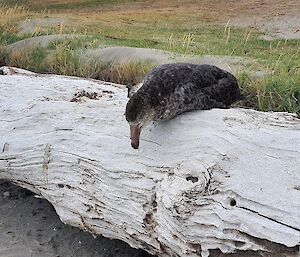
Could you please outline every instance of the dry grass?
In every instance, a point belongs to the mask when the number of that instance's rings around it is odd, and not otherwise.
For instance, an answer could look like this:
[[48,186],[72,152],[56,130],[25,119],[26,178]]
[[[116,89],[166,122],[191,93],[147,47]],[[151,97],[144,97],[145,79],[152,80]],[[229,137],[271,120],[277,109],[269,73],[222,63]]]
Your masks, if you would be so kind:
[[26,48],[28,49],[23,49],[10,52],[6,52],[4,56],[5,60],[5,65],[23,68],[26,69],[37,72],[44,72],[47,70],[43,62],[47,54],[47,52],[41,49],[33,48]]
[[91,77],[97,79],[127,85],[131,86],[140,83],[144,77],[146,73],[147,73],[155,66],[151,62],[145,61],[131,61],[124,63],[112,63],[108,65],[103,66],[102,69],[98,69],[95,73],[91,75]]
[[10,66],[19,67],[28,67],[28,64],[34,50],[35,49],[27,49],[25,50],[16,50],[12,52],[6,57],[7,61],[6,60],[6,65]]
[[20,67],[37,72],[52,73],[66,75],[70,76],[89,77],[96,79],[122,84],[130,85],[134,85],[141,82],[146,73],[150,71],[154,66],[154,64],[148,61],[132,61],[124,63],[114,63],[102,62],[99,59],[84,57],[81,50],[77,48],[82,44],[81,40],[76,41],[74,40],[67,40],[69,41],[58,42],[51,45],[50,48],[45,49],[31,48],[15,50],[5,54],[5,65]]
[[17,22],[25,18],[29,13],[29,12],[25,7],[19,6],[9,7],[5,5],[1,4],[0,5],[0,31],[6,33],[18,33]]
[[150,63],[146,61],[134,61],[123,63],[102,63],[101,61],[93,59],[85,59],[79,56],[79,54],[71,50],[62,50],[63,52],[58,51],[53,53],[50,57],[46,58],[45,64],[48,68],[48,72],[59,74],[72,76],[87,77],[110,82],[126,85],[133,85],[138,84],[142,80],[146,73],[150,71],[154,66]]
[[5,60],[3,60],[3,64],[16,67],[24,68],[35,72],[52,73],[70,76],[87,77],[127,85],[135,85],[142,81],[145,74],[151,70],[154,66],[151,62],[145,61],[132,61],[124,63],[105,63],[93,58],[86,58],[81,55],[81,51],[76,50],[73,49],[72,45],[65,42],[55,44],[51,49],[43,49],[31,48],[24,50],[13,51],[5,54]]

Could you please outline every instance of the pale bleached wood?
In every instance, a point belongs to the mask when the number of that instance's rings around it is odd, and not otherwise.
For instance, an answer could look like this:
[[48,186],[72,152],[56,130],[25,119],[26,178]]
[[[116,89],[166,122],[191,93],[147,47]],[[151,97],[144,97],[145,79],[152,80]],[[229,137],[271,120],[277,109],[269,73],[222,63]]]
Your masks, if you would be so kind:
[[[119,239],[127,242],[132,246],[162,256],[206,256],[215,248],[227,253],[239,250],[258,250],[275,252],[296,249],[300,242],[300,124],[295,115],[284,113],[264,113],[251,110],[238,109],[199,111],[188,113],[169,121],[150,125],[142,132],[140,150],[133,150],[130,145],[128,125],[124,116],[127,93],[125,87],[102,82],[53,75],[19,74],[17,70],[9,75],[0,75],[0,178],[9,180],[34,192],[50,201],[63,222],[83,229],[95,235],[101,234],[106,237]],[[75,102],[74,95],[83,90],[89,93],[97,93],[96,100],[81,96]]]

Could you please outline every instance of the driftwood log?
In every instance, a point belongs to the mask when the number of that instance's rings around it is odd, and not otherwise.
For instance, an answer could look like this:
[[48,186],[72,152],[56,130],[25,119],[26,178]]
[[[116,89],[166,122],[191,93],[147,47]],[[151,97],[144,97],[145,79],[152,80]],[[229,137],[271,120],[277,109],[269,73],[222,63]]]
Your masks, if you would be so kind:
[[252,250],[266,252],[297,251],[300,243],[300,122],[294,115],[285,113],[265,113],[243,109],[196,111],[182,115],[170,121],[152,124],[142,131],[140,150],[135,150],[130,147],[129,128],[124,116],[127,93],[125,87],[103,82],[51,75],[19,74],[20,70],[3,67],[0,80],[0,178],[8,180],[28,189],[45,198],[52,204],[63,222],[83,229],[93,234],[122,240],[129,243],[132,247],[144,249],[150,253],[162,256],[206,256],[217,251],[227,253]]

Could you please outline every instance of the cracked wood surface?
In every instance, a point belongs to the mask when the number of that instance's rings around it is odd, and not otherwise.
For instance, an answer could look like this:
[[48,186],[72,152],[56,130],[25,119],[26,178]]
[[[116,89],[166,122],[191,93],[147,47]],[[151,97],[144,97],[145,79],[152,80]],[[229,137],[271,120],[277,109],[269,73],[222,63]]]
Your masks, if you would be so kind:
[[216,248],[227,254],[238,250],[268,251],[273,252],[296,250],[300,243],[300,122],[294,115],[283,113],[263,113],[252,110],[237,109],[201,111],[187,113],[169,121],[150,125],[142,131],[140,150],[135,150],[130,147],[129,128],[124,116],[127,92],[121,86],[108,83],[53,75],[19,74],[17,68],[13,74],[10,68],[10,75],[0,75],[0,178],[9,180],[34,192],[49,200],[56,210],[62,221],[90,232],[94,235],[101,234],[106,237],[121,239],[133,246],[161,256],[206,256]]

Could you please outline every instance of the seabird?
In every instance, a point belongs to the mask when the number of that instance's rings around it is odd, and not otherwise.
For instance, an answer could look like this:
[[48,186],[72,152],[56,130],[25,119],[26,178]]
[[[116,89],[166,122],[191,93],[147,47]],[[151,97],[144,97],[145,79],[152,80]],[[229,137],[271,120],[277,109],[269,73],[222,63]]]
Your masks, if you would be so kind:
[[240,99],[240,93],[237,81],[233,75],[215,66],[209,65],[201,65],[186,63],[175,63],[171,64],[164,64],[155,68],[146,75],[140,88],[132,95],[127,104],[126,109],[126,119],[130,126],[130,131],[131,145],[134,149],[138,149],[141,129],[151,121],[158,121],[170,119],[182,113],[194,110],[207,110],[213,108],[228,108],[234,102]]

